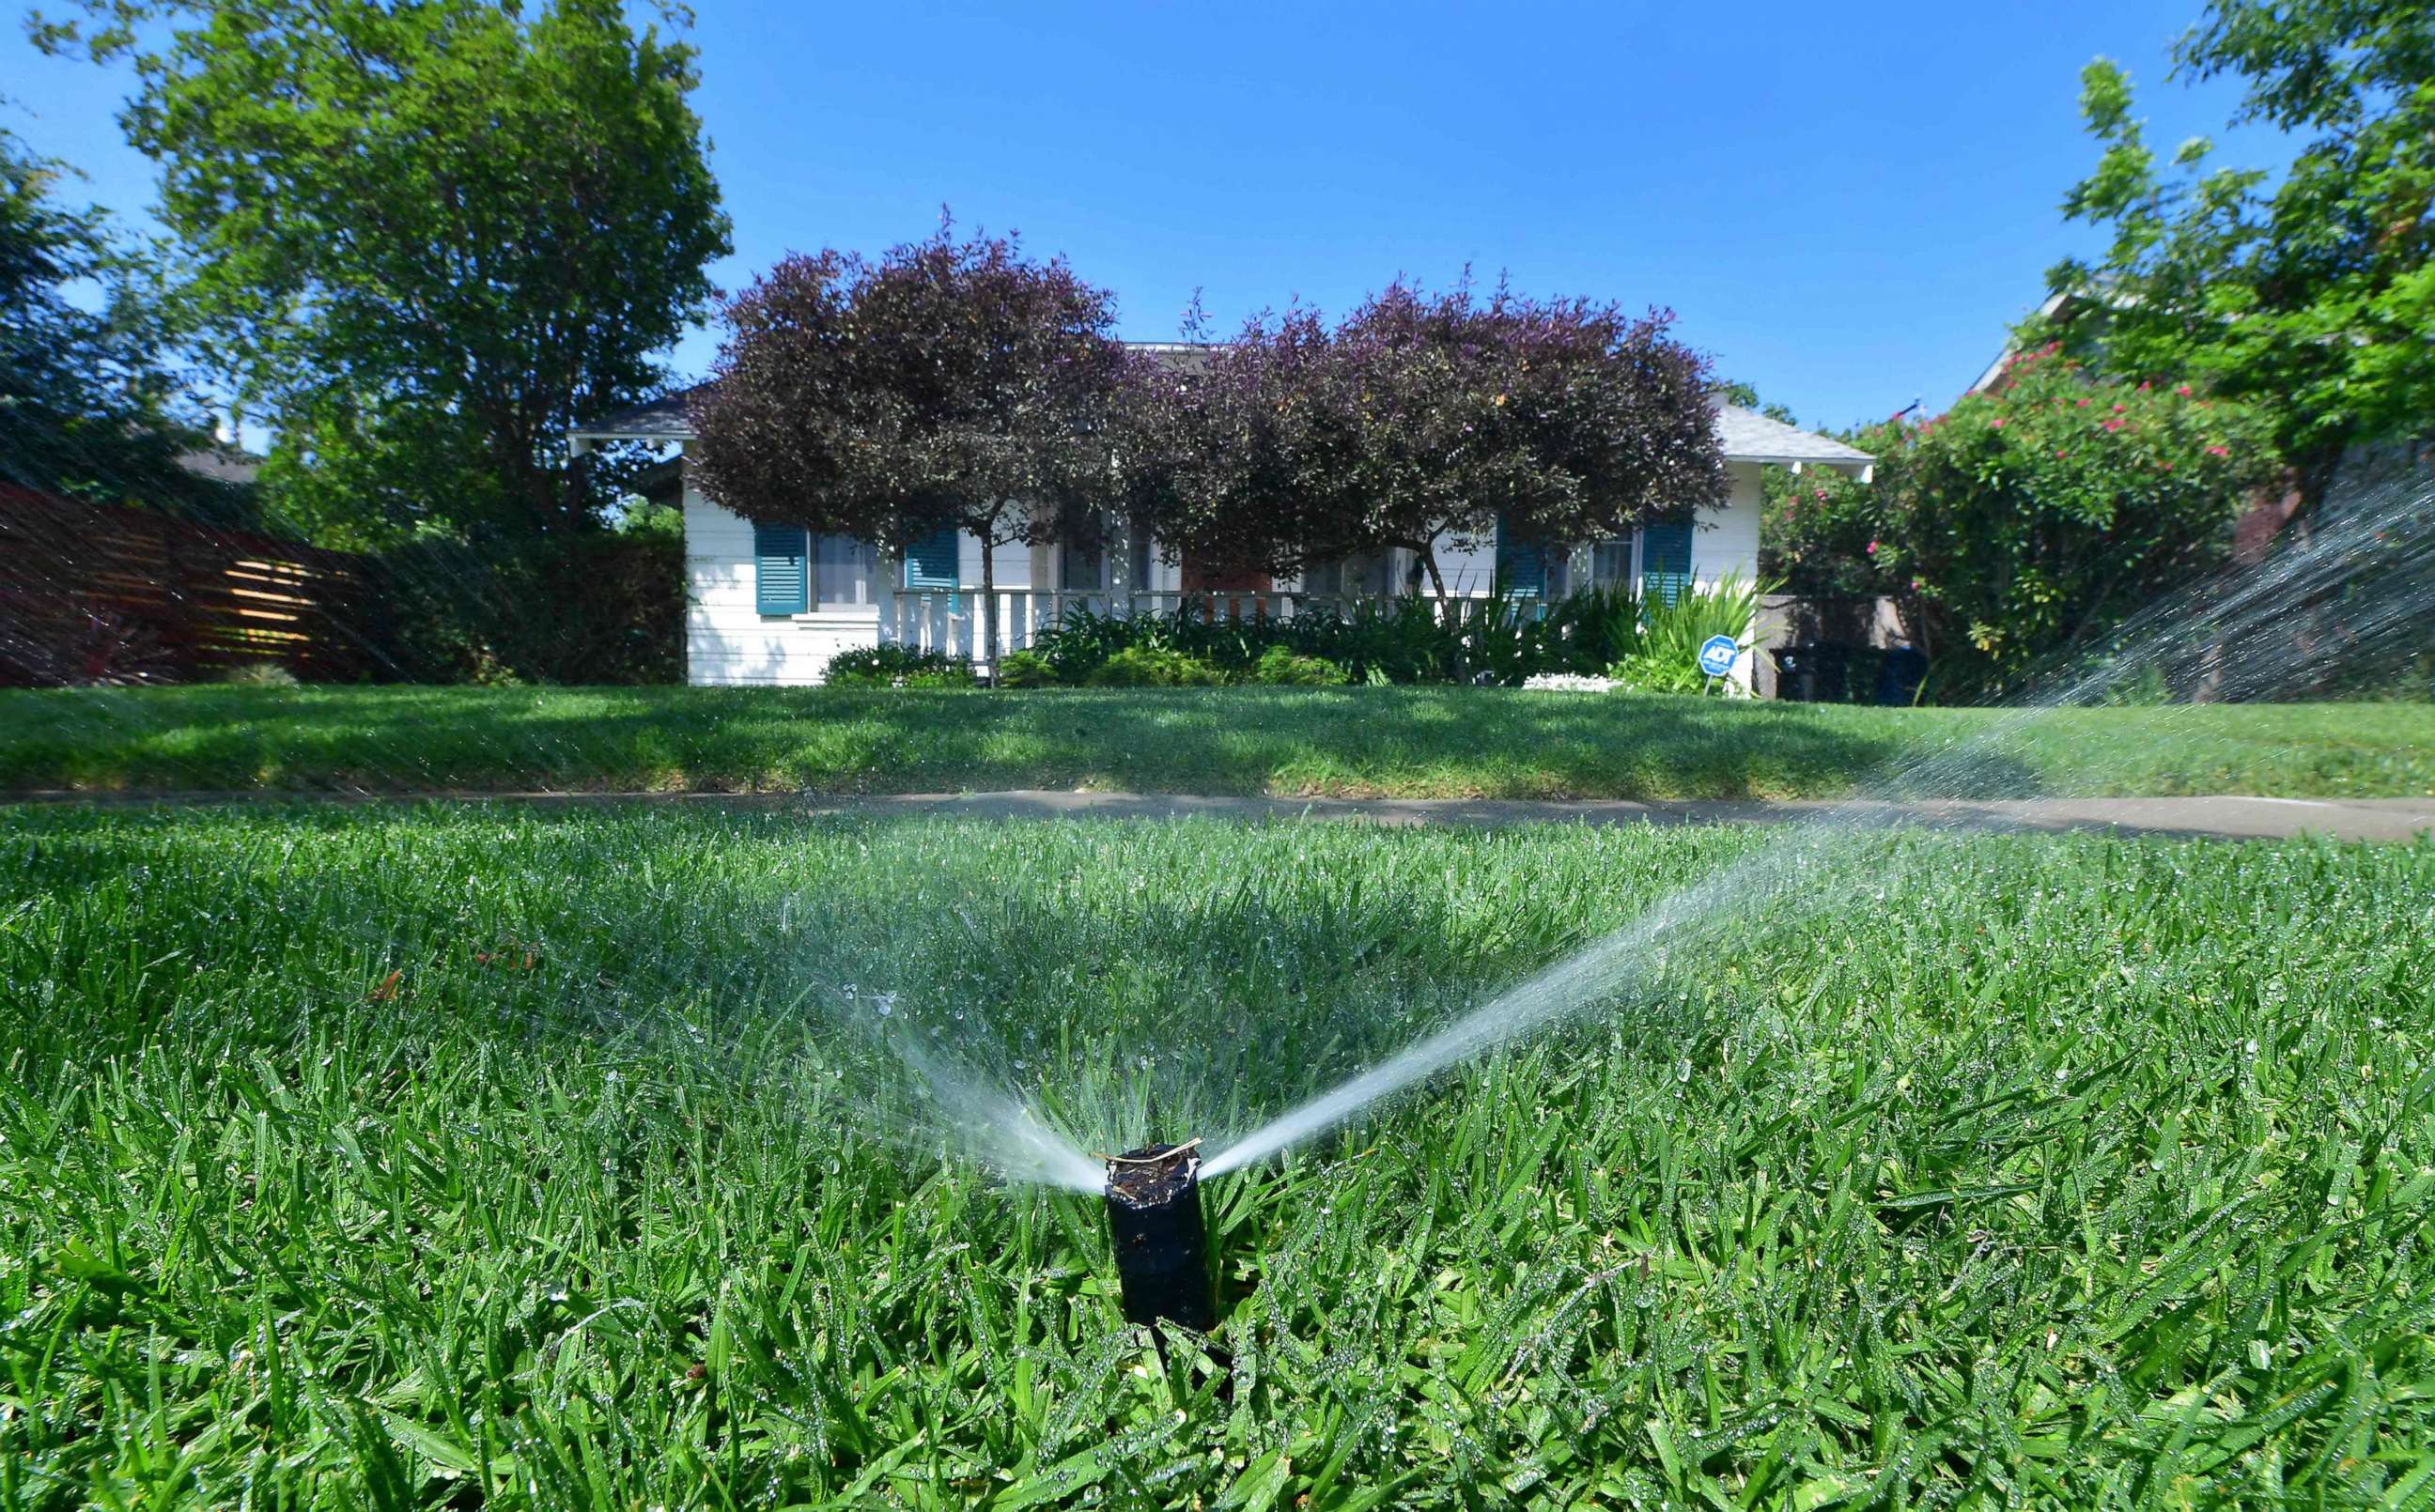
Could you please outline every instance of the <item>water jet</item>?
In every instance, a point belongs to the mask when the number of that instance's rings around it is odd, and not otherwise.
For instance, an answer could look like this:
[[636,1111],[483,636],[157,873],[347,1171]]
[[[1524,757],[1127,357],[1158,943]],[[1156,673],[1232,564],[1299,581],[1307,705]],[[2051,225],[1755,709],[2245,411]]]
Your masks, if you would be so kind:
[[1151,1325],[1165,1318],[1205,1334],[1216,1327],[1215,1294],[1199,1189],[1200,1163],[1197,1139],[1183,1144],[1149,1144],[1106,1160],[1108,1173],[1104,1195],[1121,1291],[1123,1314],[1130,1322]]

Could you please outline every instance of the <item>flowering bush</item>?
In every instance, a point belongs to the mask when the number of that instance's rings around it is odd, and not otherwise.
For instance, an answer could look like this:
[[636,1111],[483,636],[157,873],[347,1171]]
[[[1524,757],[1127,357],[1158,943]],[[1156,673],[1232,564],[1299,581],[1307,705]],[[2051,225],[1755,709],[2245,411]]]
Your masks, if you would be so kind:
[[1525,678],[1523,686],[1526,690],[1603,694],[1612,691],[1616,684],[1607,677],[1567,673],[1540,673]]
[[2054,655],[2097,638],[2132,612],[2226,559],[2245,497],[2276,465],[2260,422],[2246,409],[2169,382],[2098,382],[2050,346],[2015,356],[1990,391],[1966,396],[1945,414],[1914,426],[1887,422],[1854,438],[1879,459],[1872,486],[1806,473],[1777,482],[1770,495],[1770,565],[1802,591],[1836,590],[1893,596],[1946,690],[1992,694],[2021,682]]

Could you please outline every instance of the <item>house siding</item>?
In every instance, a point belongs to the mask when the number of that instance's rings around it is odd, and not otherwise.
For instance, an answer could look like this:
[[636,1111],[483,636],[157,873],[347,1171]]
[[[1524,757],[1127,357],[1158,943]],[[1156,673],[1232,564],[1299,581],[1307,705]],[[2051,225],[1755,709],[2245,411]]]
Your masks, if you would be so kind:
[[1729,492],[1724,507],[1701,511],[1692,542],[1692,576],[1698,587],[1710,588],[1730,573],[1747,585],[1757,578],[1760,524],[1763,503],[1760,463],[1727,463]]
[[[822,682],[828,662],[841,650],[878,644],[884,616],[897,613],[891,595],[899,569],[893,558],[882,556],[873,593],[889,606],[766,616],[757,611],[753,530],[749,522],[705,499],[688,479],[683,493],[687,590],[687,679],[695,685],[810,686]],[[1730,490],[1723,507],[1702,510],[1693,541],[1693,576],[1705,587],[1732,572],[1747,582],[1756,577],[1761,498],[1759,464],[1728,464]],[[1441,551],[1440,565],[1450,593],[1477,594],[1488,592],[1496,563],[1493,541],[1469,552]],[[1012,545],[999,550],[996,566],[1001,592],[1054,581],[1054,549]],[[936,626],[933,637],[967,656],[972,652],[977,607],[968,592],[955,599],[935,595],[914,610],[941,619],[954,604],[954,623]],[[1025,598],[1008,599],[1006,629],[1014,644],[1028,644],[1034,606]],[[958,568],[967,586],[977,582],[979,562],[977,543],[968,537],[960,541]],[[1154,558],[1148,589],[1173,590],[1178,569]],[[1574,571],[1586,573],[1586,551],[1567,555],[1580,559]],[[890,625],[899,635],[911,627]]]
[[696,685],[805,686],[820,682],[829,660],[840,650],[877,643],[877,609],[809,612],[798,615],[762,615],[757,609],[753,529],[749,522],[705,499],[688,479],[683,493],[687,603],[686,625],[687,682]]

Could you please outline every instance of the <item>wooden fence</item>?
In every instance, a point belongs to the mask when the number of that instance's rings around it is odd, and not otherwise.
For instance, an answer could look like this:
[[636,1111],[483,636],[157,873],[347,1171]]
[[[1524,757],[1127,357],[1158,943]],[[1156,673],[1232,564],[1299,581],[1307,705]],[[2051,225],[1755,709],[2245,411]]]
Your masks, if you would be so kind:
[[187,681],[216,678],[246,665],[276,665],[306,680],[349,680],[371,671],[379,659],[362,641],[368,559],[241,531],[215,528],[140,509],[83,504],[0,483],[0,684],[26,686]]

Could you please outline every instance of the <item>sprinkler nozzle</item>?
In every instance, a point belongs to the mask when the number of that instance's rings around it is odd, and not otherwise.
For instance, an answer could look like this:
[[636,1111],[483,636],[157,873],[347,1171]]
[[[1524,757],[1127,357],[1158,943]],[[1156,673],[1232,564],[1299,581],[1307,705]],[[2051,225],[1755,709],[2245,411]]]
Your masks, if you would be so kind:
[[1215,1297],[1197,1178],[1200,1163],[1196,1141],[1183,1145],[1148,1145],[1109,1159],[1105,1199],[1126,1319],[1148,1325],[1165,1318],[1205,1334],[1216,1326]]

